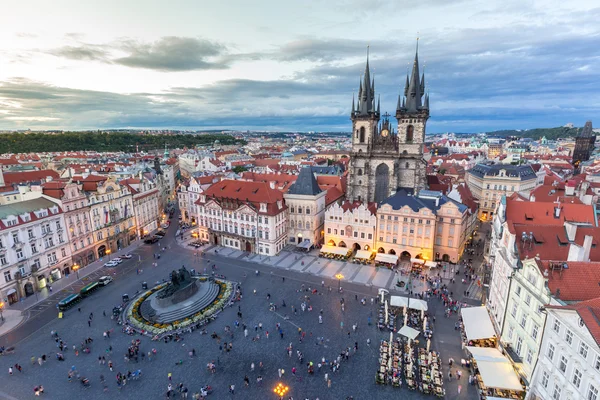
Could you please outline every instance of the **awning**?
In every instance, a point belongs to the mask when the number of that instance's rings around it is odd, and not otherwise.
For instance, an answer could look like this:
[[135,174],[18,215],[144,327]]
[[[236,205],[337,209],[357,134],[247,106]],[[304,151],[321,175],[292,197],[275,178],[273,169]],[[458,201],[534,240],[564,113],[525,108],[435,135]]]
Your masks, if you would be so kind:
[[308,249],[310,248],[312,244],[310,239],[306,239],[299,243],[298,243],[296,247],[301,248]]
[[398,332],[398,334],[402,335],[408,338],[413,340],[418,336],[420,332],[417,330],[410,327],[406,325],[404,325]]
[[370,259],[370,258],[372,254],[370,251],[364,250],[357,250],[355,257],[356,258],[366,259]]
[[381,253],[377,253],[375,259],[377,261],[392,264],[396,264],[398,260],[398,256],[396,255]]
[[465,333],[468,340],[488,339],[496,336],[496,333],[491,321],[489,314],[485,306],[481,306],[479,307],[473,307],[461,308],[461,315],[463,320]]
[[523,388],[515,370],[509,360],[497,348],[485,348],[466,346],[467,350],[471,353],[477,364],[483,383],[486,387],[507,390],[523,391]]
[[323,253],[329,253],[344,256],[349,252],[349,249],[347,248],[338,247],[336,246],[325,245],[321,248],[320,252]]
[[410,259],[411,263],[417,263],[422,264],[426,261],[425,260],[416,258],[412,258]]
[[428,311],[428,306],[426,301],[414,298],[410,298],[401,296],[390,296],[390,305],[396,307],[406,307],[411,309]]
[[16,293],[16,289],[12,288],[7,291],[7,295],[10,295]]
[[438,263],[437,263],[433,261],[426,261],[425,263],[425,267],[426,266],[430,268],[434,268],[438,267]]

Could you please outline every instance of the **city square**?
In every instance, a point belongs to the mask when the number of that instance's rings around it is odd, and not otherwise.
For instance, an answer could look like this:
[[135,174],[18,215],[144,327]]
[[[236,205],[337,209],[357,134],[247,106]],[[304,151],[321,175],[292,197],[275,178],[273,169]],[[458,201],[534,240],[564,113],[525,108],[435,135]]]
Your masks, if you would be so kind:
[[[190,397],[206,384],[214,390],[208,397],[276,398],[273,389],[280,383],[289,388],[288,397],[313,399],[362,398],[376,394],[378,398],[425,398],[429,396],[408,390],[406,386],[399,388],[374,384],[377,369],[379,341],[389,338],[389,331],[377,329],[375,321],[379,304],[370,302],[378,297],[377,288],[329,279],[325,281],[315,276],[219,256],[209,251],[203,256],[189,247],[179,246],[171,231],[160,245],[168,247],[158,261],[153,257],[158,245],[142,245],[133,253],[142,257],[142,263],[122,264],[115,269],[114,281],[66,311],[60,320],[53,305],[24,322],[11,334],[2,338],[2,345],[15,347],[14,353],[0,358],[4,370],[19,363],[24,372],[15,370],[0,393],[7,398],[33,397],[34,386],[43,385],[45,398],[61,398],[82,395],[93,399],[108,395],[125,398],[160,398],[165,396],[169,385],[173,385],[173,396],[181,396],[176,387],[182,382]],[[141,290],[142,283],[166,280],[170,271],[183,265],[202,273],[205,268],[229,279],[240,283],[243,297],[206,326],[191,333],[183,332],[181,341],[152,341],[151,337],[125,334],[111,317],[113,307],[121,302],[122,293],[133,294]],[[460,382],[447,381],[447,358],[461,359],[460,337],[453,327],[458,317],[444,318],[444,308],[439,299],[429,300],[429,314],[437,316],[431,348],[440,352],[444,362],[445,388],[450,398],[477,398],[475,387],[468,385],[465,374]],[[350,348],[349,360],[342,360],[339,371],[324,367],[309,375],[306,364],[312,361],[315,367],[324,357],[328,363]],[[92,278],[114,270],[102,266],[98,271],[46,300],[54,303]],[[135,339],[140,339],[140,353],[152,353],[126,362],[127,349]],[[115,377],[118,372],[125,374],[138,371],[142,374],[119,389]],[[61,353],[51,332],[55,332],[66,344],[63,361],[56,360],[56,353]],[[91,386],[85,388],[75,377],[69,383],[68,374],[74,366],[78,376],[88,378]],[[82,352],[80,346],[88,338],[92,338],[89,354]],[[234,346],[230,351],[220,350],[226,341]],[[301,302],[311,305],[313,311],[302,311]],[[43,316],[50,317],[42,327],[36,321]],[[41,367],[36,361],[43,353],[47,356]],[[297,350],[303,353],[303,362],[298,361]],[[216,365],[214,374],[208,367],[209,363]],[[287,348],[291,343],[293,351],[290,358]],[[229,393],[230,385],[235,385],[234,394]],[[104,364],[99,362],[98,356],[106,358]],[[249,378],[249,387],[245,386],[244,377]],[[213,332],[219,336],[219,340],[210,337]],[[243,324],[247,326],[247,338],[244,334]],[[108,367],[109,360],[113,365],[112,373]],[[276,325],[280,323],[283,339]],[[111,338],[102,337],[107,330]],[[74,355],[73,344],[80,354]],[[277,309],[270,311],[271,302]],[[322,324],[318,320],[322,309]],[[227,325],[234,336],[226,332]],[[329,388],[325,372],[331,381]],[[16,340],[8,343],[7,336]],[[16,338],[15,334],[30,336]],[[285,371],[280,379],[279,369]],[[463,390],[458,394],[459,383]],[[345,306],[341,311],[342,298]]]

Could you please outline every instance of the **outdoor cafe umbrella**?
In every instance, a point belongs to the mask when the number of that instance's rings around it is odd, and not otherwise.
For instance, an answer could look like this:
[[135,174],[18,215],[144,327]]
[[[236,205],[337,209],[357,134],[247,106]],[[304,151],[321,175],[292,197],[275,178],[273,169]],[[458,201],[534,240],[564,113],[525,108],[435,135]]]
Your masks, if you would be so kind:
[[405,327],[407,325],[408,315],[409,314],[405,313],[404,318],[404,323]]
[[424,316],[424,311],[422,308],[421,313],[421,317],[423,320]]
[[[428,357],[428,363],[431,364],[432,360],[432,354],[433,353],[429,352]],[[429,350],[429,346],[430,342],[428,339],[427,346],[428,352]]]
[[427,318],[424,318],[423,321],[423,331],[426,331],[427,327]]
[[[430,339],[428,339],[427,342],[426,347],[426,351],[429,352],[430,348]],[[431,357],[431,352],[429,355],[430,359]],[[428,361],[431,362],[431,360]]]

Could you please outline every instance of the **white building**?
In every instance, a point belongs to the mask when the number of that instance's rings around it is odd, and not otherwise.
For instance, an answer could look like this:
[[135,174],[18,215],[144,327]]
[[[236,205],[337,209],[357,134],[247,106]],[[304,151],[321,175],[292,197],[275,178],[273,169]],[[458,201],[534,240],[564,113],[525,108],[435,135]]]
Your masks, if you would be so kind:
[[162,211],[159,207],[160,196],[159,191],[154,183],[146,179],[140,174],[143,178],[132,178],[120,181],[119,184],[128,188],[133,197],[133,206],[136,224],[139,239],[159,228],[160,219],[162,215]]
[[212,185],[202,194],[197,202],[199,238],[214,244],[249,252],[272,256],[278,254],[286,244],[287,238],[287,215],[282,193],[267,183],[227,180],[223,180]]
[[354,202],[344,201],[342,204],[334,203],[325,211],[325,244],[335,246],[353,248],[357,250],[361,250],[374,251],[377,220],[377,204],[373,202],[367,204],[358,201]]
[[2,300],[10,304],[17,302],[22,297],[27,297],[44,288],[49,283],[61,278],[63,270],[71,266],[71,251],[68,243],[63,212],[56,203],[44,198],[39,198],[6,205],[0,205],[0,293]]
[[218,182],[218,178],[214,176],[191,176],[187,185],[181,184],[178,189],[177,193],[180,213],[183,221],[193,224],[197,223],[196,219],[198,214],[196,202],[197,202],[201,193],[213,183]]
[[326,196],[326,190],[322,190],[319,186],[315,177],[310,167],[305,167],[300,170],[300,174],[295,182],[284,195],[285,200],[288,210],[288,227],[289,243],[300,244],[306,240],[310,240],[310,245],[321,244],[323,237],[323,228],[325,216]]
[[580,303],[562,306],[547,306],[547,319],[538,361],[527,398],[539,400],[600,400],[600,325],[598,321],[600,313],[600,297]]

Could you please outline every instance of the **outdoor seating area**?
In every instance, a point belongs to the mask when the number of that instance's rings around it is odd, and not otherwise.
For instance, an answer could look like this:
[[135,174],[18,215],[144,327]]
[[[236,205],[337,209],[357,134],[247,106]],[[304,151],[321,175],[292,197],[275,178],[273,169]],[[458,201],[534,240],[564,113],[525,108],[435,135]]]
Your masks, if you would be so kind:
[[402,378],[403,376],[409,390],[418,390],[423,393],[427,394],[431,394],[441,397],[445,397],[445,390],[443,387],[443,376],[441,370],[441,358],[438,352],[429,350],[430,340],[427,341],[427,348],[420,348],[417,346],[419,342],[409,338],[406,340],[399,338],[394,339],[391,332],[389,341],[382,340],[380,345],[379,369],[376,375],[376,383],[391,385],[395,387],[402,387]]
[[497,342],[496,333],[491,321],[486,306],[481,306],[479,307],[469,307],[461,308],[461,316],[460,323],[462,343],[467,346],[490,348],[497,348]]
[[427,301],[419,299],[400,296],[390,296],[390,305],[392,309],[392,314],[398,316],[402,311],[403,319],[403,327],[409,327],[418,331],[427,339],[431,339],[433,332],[432,327],[428,320],[428,316],[426,312],[428,309]]
[[510,361],[497,348],[492,348],[472,347],[470,346],[466,348],[471,355],[470,366],[476,379],[481,399],[510,399],[523,400],[526,392],[523,385]]
[[306,253],[310,251],[313,247],[313,245],[310,239],[304,239],[304,240],[296,245],[296,249],[297,251],[306,252]]
[[392,269],[395,268],[398,263],[398,256],[393,254],[377,253],[375,256],[375,265],[379,267],[384,267]]
[[328,245],[323,245],[320,251],[319,256],[320,257],[328,259],[344,261],[347,260],[352,253],[352,249],[347,248]]
[[366,265],[368,265],[372,263],[375,257],[374,253],[371,252],[366,250],[357,250],[355,256],[354,254],[353,262],[357,264]]
[[391,331],[395,331],[396,317],[394,313],[391,310],[388,304],[387,300],[380,304],[378,319],[378,327],[380,330],[387,329]]

